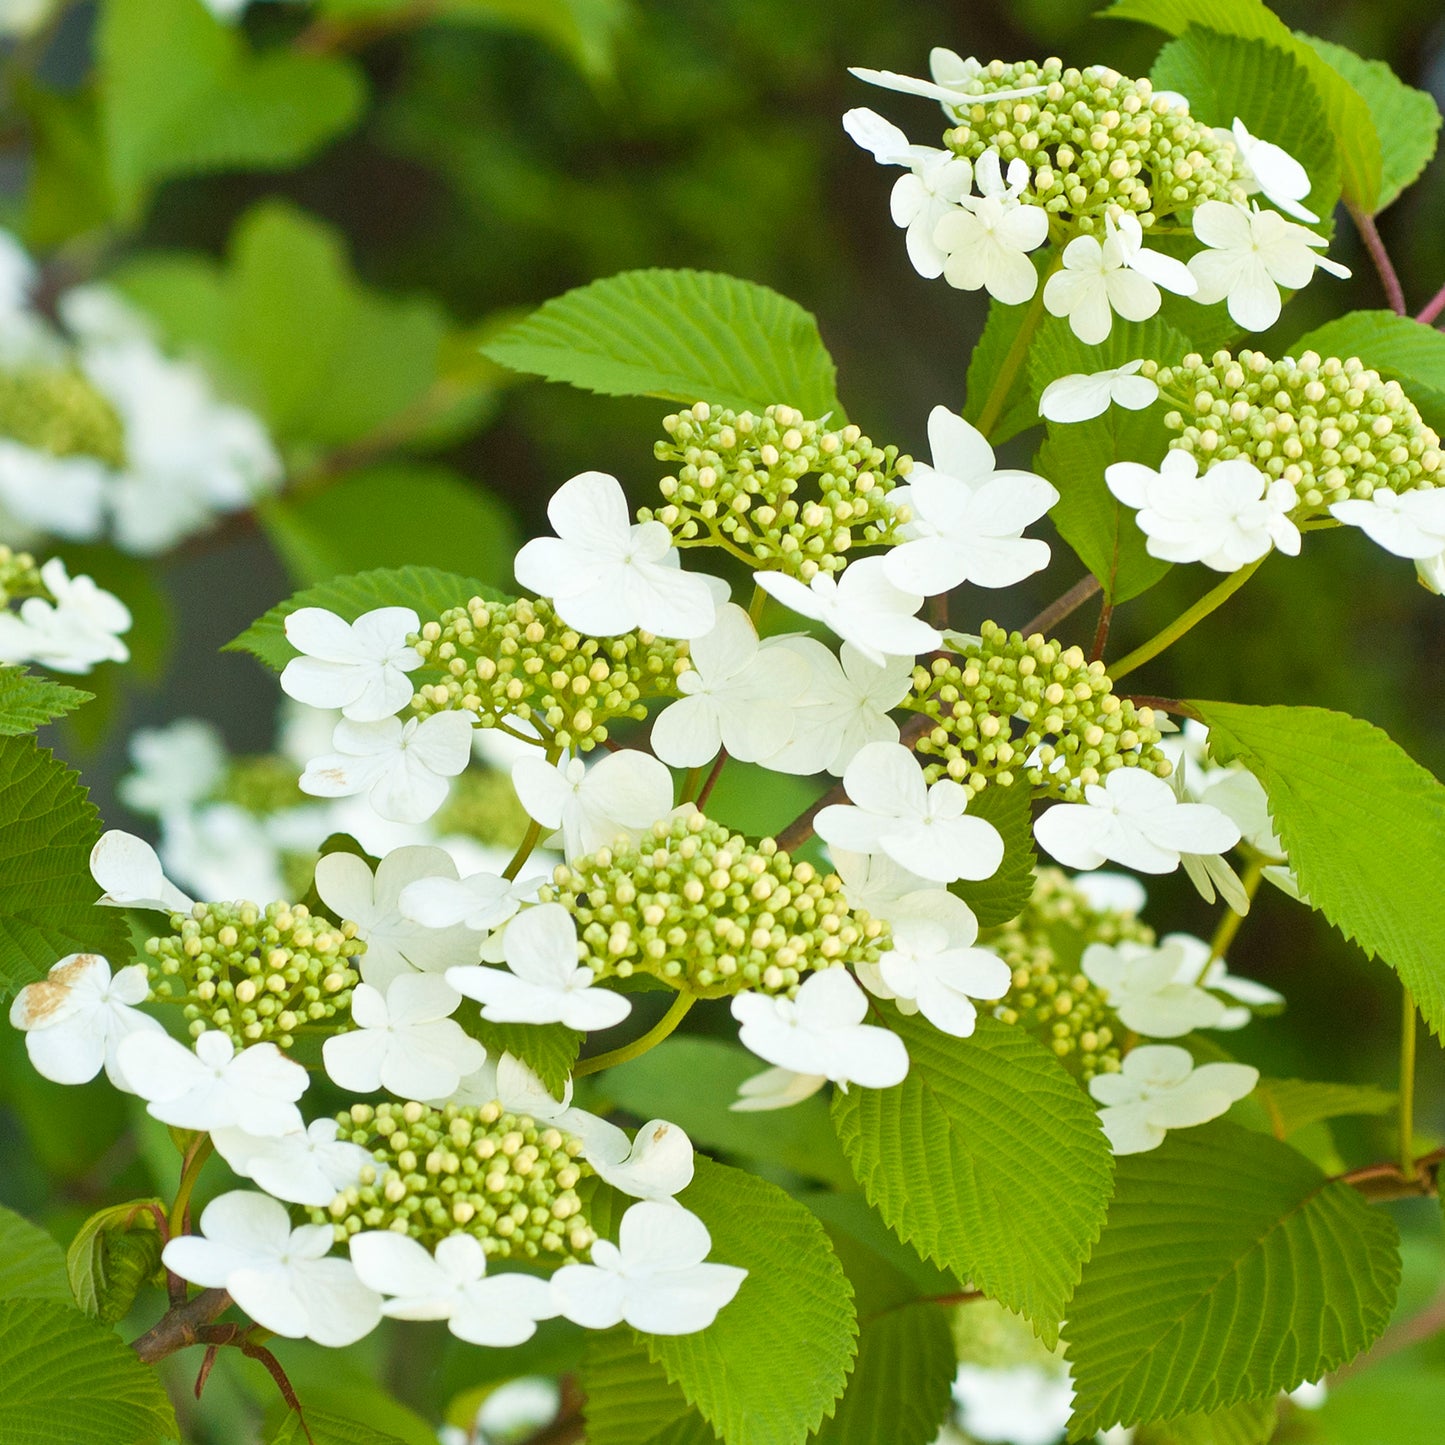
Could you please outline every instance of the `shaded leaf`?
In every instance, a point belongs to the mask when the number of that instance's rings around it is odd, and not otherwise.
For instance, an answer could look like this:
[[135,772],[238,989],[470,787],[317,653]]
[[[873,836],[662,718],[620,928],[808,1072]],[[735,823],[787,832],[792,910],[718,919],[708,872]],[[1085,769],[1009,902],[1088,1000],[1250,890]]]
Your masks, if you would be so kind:
[[1027,786],[994,786],[987,788],[969,804],[969,815],[986,820],[1000,832],[1005,846],[1003,861],[993,876],[980,882],[961,881],[950,885],[950,891],[968,903],[982,928],[996,926],[1017,917],[1032,896],[1038,859],[1032,832],[1031,793]]
[[68,1302],[70,1297],[65,1278],[65,1257],[59,1245],[49,1233],[9,1209],[0,1208],[0,1300],[35,1299]]
[[663,1368],[651,1360],[642,1339],[624,1325],[607,1331],[590,1332],[579,1380],[586,1401],[584,1409],[588,1445],[711,1445],[717,1438],[709,1424],[690,1407],[681,1390],[669,1381]]
[[66,1253],[65,1262],[71,1293],[82,1310],[111,1325],[127,1316],[140,1290],[159,1269],[162,1246],[155,1215],[148,1206],[166,1208],[160,1199],[147,1199],[111,1206],[92,1215],[76,1233]]

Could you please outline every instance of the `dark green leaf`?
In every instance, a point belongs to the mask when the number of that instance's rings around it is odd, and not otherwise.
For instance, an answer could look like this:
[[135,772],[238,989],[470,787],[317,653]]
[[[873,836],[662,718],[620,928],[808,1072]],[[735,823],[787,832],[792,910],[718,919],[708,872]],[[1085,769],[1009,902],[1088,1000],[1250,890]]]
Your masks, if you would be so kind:
[[1027,904],[1034,890],[1037,855],[1033,840],[1029,789],[1025,786],[994,786],[985,789],[969,806],[969,814],[988,821],[1001,833],[1005,846],[1004,858],[995,874],[982,882],[961,882],[951,885],[950,890],[969,904],[981,928],[996,926],[1015,918]]
[[669,1381],[662,1367],[651,1360],[643,1340],[628,1328],[624,1326],[590,1334],[579,1382],[585,1394],[586,1445],[710,1445],[716,1438],[711,1427],[690,1407],[681,1390]]
[[1007,306],[991,298],[984,329],[970,356],[962,416],[976,426],[1006,365],[1014,369],[1009,385],[1011,400],[988,430],[987,439],[995,447],[1038,423],[1037,392],[1026,357],[1020,359],[1013,355],[1028,308],[1023,306]]
[[270,1437],[269,1445],[405,1445],[398,1437],[378,1431],[369,1425],[313,1408],[306,1408],[304,1430],[300,1419],[294,1412],[288,1414],[275,1434]]

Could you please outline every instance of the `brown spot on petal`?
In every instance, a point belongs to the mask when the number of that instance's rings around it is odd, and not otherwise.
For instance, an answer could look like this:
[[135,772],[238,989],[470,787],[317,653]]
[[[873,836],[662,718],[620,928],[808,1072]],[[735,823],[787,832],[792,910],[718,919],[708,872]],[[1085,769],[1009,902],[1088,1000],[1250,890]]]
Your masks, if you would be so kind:
[[40,1027],[64,1006],[75,983],[96,961],[102,961],[98,955],[79,954],[68,961],[54,966],[45,980],[28,985],[21,993],[22,1006],[20,1028],[29,1029]]
[[315,776],[341,786],[347,785],[348,780],[346,770],[339,768],[331,768],[319,771]]
[[671,1127],[670,1123],[662,1122],[653,1130],[651,1138],[654,1144],[658,1143],[667,1136],[670,1131]]

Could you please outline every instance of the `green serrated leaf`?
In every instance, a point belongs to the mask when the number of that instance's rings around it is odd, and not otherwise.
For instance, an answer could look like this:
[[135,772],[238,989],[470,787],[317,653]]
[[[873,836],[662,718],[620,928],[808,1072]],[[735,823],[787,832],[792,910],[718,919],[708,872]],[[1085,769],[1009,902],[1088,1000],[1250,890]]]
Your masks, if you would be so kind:
[[911,1069],[903,1083],[887,1090],[856,1089],[834,1095],[833,1116],[840,1140],[870,1202],[892,1228],[923,1255],[1030,1319],[1042,1339],[1052,1346],[1082,1265],[1103,1224],[1112,1179],[1110,1154],[1091,1103],[1054,1057],[1021,1029],[982,1017],[972,1038],[954,1040],[915,1018],[890,1019],[908,1048]]
[[716,1438],[711,1427],[690,1407],[681,1390],[669,1381],[662,1367],[652,1361],[641,1338],[624,1326],[590,1334],[579,1382],[585,1395],[586,1445],[711,1445]]
[[65,1278],[65,1256],[59,1245],[49,1233],[10,1210],[0,1207],[0,1300],[19,1299],[70,1300]]
[[68,1304],[45,1300],[0,1300],[0,1439],[11,1445],[155,1445],[180,1436],[174,1413],[157,1373],[143,1365],[114,1332],[92,1320]]
[[71,1293],[83,1312],[115,1325],[127,1315],[140,1290],[158,1270],[162,1245],[153,1208],[166,1208],[162,1200],[151,1198],[109,1207],[91,1216],[76,1233],[66,1253],[65,1264]]
[[495,1023],[479,1018],[468,1020],[468,1028],[485,1046],[491,1059],[496,1060],[502,1052],[509,1052],[529,1066],[555,1096],[560,1097],[578,1057],[584,1034],[561,1024]]
[[557,297],[486,345],[483,354],[501,365],[608,395],[652,396],[686,404],[702,400],[725,407],[758,411],[778,402],[793,406],[814,419],[830,414],[835,425],[846,420],[836,394],[835,368],[811,313],[767,287],[715,272],[651,269],[620,273]]
[[775,1185],[747,1173],[699,1158],[694,1182],[677,1198],[705,1222],[713,1238],[709,1259],[746,1268],[749,1273],[738,1294],[705,1332],[680,1336],[645,1336],[649,1354],[728,1445],[795,1445],[833,1411],[856,1351],[857,1326],[850,1285],[822,1227],[812,1214]]
[[1295,1150],[1266,1136],[1222,1122],[1172,1133],[1157,1150],[1120,1159],[1110,1218],[1070,1306],[1068,1352],[1077,1392],[1070,1439],[1090,1439],[1099,1428],[1212,1412],[1317,1379],[1365,1349],[1387,1325],[1399,1280],[1398,1235],[1392,1222],[1347,1185],[1332,1181]]
[[1445,875],[1445,786],[1374,725],[1340,713],[1309,707],[1260,707],[1201,701],[1191,706],[1218,739],[1258,778],[1268,797],[1271,816],[1309,904],[1369,955],[1384,958],[1413,993],[1423,1017],[1437,1036],[1445,1037],[1445,918],[1439,907],[1440,878]]
[[308,1407],[305,1411],[304,1429],[301,1418],[293,1412],[288,1413],[277,1431],[270,1438],[268,1445],[405,1445],[397,1436],[379,1431],[368,1425],[327,1412]]
[[[1028,308],[1023,306],[1008,306],[990,298],[984,329],[969,358],[962,416],[972,424],[978,423],[993,387],[1017,342]],[[1031,373],[1025,365],[1015,372],[1011,391],[1012,399],[989,430],[988,441],[995,447],[1039,423],[1036,388],[1031,385]]]
[[117,962],[128,957],[128,934],[120,911],[96,907],[97,888],[89,872],[89,853],[100,833],[100,818],[76,775],[28,737],[0,738],[0,1001],[44,975],[55,962],[71,952],[98,952]]
[[0,665],[0,736],[16,736],[29,733],[92,700],[94,695],[76,688],[31,675],[19,667]]
[[1278,1417],[1278,1409],[1275,1399],[1246,1401],[1210,1414],[1186,1416],[1167,1424],[1142,1426],[1135,1434],[1133,1445],[1263,1445],[1273,1437]]
[[1033,839],[1029,789],[1025,786],[995,786],[987,788],[969,804],[969,815],[988,821],[1000,832],[1005,846],[1004,858],[995,874],[981,882],[961,881],[951,885],[949,891],[963,899],[973,911],[981,928],[996,926],[1017,917],[1032,896],[1038,858]]
[[1283,1140],[1317,1123],[1338,1117],[1385,1114],[1396,1105],[1396,1094],[1370,1085],[1352,1085],[1291,1079],[1263,1078],[1249,1096],[1234,1106],[1230,1114],[1236,1121],[1271,1132],[1277,1138]]

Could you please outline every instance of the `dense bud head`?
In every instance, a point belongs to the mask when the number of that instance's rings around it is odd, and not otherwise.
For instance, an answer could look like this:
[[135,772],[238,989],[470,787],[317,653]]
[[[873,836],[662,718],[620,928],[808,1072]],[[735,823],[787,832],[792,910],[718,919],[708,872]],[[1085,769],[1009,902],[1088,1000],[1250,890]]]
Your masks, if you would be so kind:
[[636,846],[625,842],[557,868],[552,884],[542,890],[542,900],[560,902],[575,916],[586,953],[582,961],[602,978],[646,973],[679,990],[715,997],[745,990],[792,994],[807,972],[840,964],[875,963],[889,944],[884,924],[865,912],[849,910],[841,879],[780,852],[771,838],[754,844],[720,824],[695,814],[657,823]]
[[312,1222],[332,1224],[338,1243],[363,1230],[388,1229],[414,1237],[430,1249],[450,1234],[465,1231],[478,1239],[490,1260],[512,1259],[558,1265],[585,1258],[596,1236],[576,1186],[594,1172],[581,1155],[582,1141],[552,1125],[504,1111],[500,1103],[470,1106],[386,1102],[374,1106],[359,1103],[338,1117],[339,1138],[368,1148],[376,1162],[359,1183],[337,1194],[328,1207],[311,1210]]
[[915,667],[912,690],[902,705],[935,719],[937,725],[916,744],[930,782],[948,775],[979,792],[991,779],[1008,785],[1020,776],[1052,796],[1069,801],[1081,801],[1086,783],[1097,783],[1120,766],[1141,766],[1162,777],[1172,770],[1161,750],[1152,712],[1117,696],[1101,662],[1087,662],[1081,650],[1035,634],[1027,638],[985,621],[978,642],[968,642],[958,654]]
[[886,497],[912,465],[894,446],[879,447],[852,425],[832,430],[786,405],[775,405],[758,414],[701,405],[664,418],[666,437],[655,445],[655,456],[676,468],[659,483],[665,505],[637,513],[642,520],[661,520],[683,546],[714,538],[764,568],[786,571],[807,580],[820,571],[832,573],[842,570],[850,547],[892,541],[896,519]]
[[353,963],[366,949],[352,922],[336,924],[301,905],[274,901],[263,910],[251,902],[196,903],[189,913],[172,914],[170,934],[151,938],[145,945],[154,1000],[181,1005],[194,1037],[208,1029],[224,1030],[239,1049],[266,1039],[285,1049],[294,1042],[291,1030],[299,1025],[323,1024],[347,1009],[358,976]]
[[111,403],[75,368],[64,366],[48,367],[24,367],[12,372],[0,372],[0,436],[55,457],[91,455],[117,469],[125,466],[124,426]]
[[616,718],[642,719],[649,699],[677,695],[676,677],[687,668],[687,644],[637,632],[601,639],[582,635],[559,620],[546,598],[491,602],[475,596],[464,606],[449,609],[410,639],[427,664],[414,675],[417,690],[411,706],[422,717],[446,710],[465,710],[485,728],[514,721],[528,723],[556,747],[588,751],[608,738],[607,723]]
[[34,596],[44,597],[48,595],[34,557],[28,552],[18,552],[0,543],[0,606],[13,599]]

